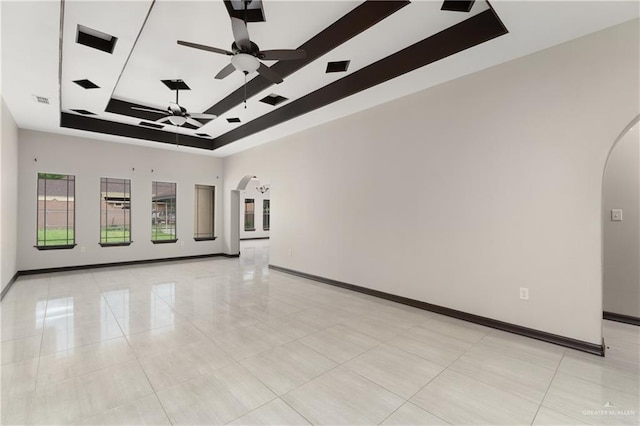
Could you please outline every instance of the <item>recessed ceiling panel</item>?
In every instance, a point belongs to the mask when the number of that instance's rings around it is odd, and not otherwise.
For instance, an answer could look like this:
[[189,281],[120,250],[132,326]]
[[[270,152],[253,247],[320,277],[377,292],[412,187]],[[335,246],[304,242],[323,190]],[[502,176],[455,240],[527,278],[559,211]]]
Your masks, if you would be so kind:
[[[252,41],[262,49],[294,49],[308,45],[309,60],[283,61],[264,61],[265,65],[283,74],[284,82],[275,86],[253,72],[246,76],[236,71],[222,80],[214,79],[215,74],[230,63],[230,57],[177,45],[176,40],[184,40],[230,50],[233,42],[229,6],[242,1],[141,1],[64,2],[61,67],[60,84],[61,126],[173,144],[177,134],[189,145],[208,150],[222,145],[221,156],[378,104],[638,16],[638,7],[616,2],[605,8],[600,2],[581,2],[571,7],[555,2],[497,2],[493,7],[511,34],[448,56],[437,54],[440,60],[424,63],[415,69],[392,59],[408,48],[493,8],[485,1],[461,2],[470,7],[469,12],[452,10],[447,1],[260,1],[264,18],[248,19],[247,28]],[[57,79],[36,79],[26,70],[22,73],[32,80],[28,85],[7,85],[4,95],[19,124],[31,120],[38,129],[47,108],[58,118]],[[212,113],[219,116],[213,120],[202,119],[203,127],[166,125],[159,129],[148,125],[167,113],[167,106],[176,101],[175,92],[161,80],[179,80],[187,81],[190,90],[181,89],[179,103],[185,109],[184,114]],[[48,7],[46,13],[39,13],[37,9],[3,4],[3,12],[29,8],[29,18],[43,35],[32,47],[24,43],[29,37],[15,37],[16,42],[35,52],[40,44],[56,50],[57,43],[48,43],[61,21]],[[89,30],[82,32],[106,41],[118,38],[112,54],[76,43],[78,25]],[[27,60],[3,40],[3,66],[14,81],[18,79],[17,64]],[[348,70],[327,74],[327,63],[349,60]],[[12,24],[14,20],[3,15],[3,34],[6,27],[19,34],[20,28]],[[383,64],[376,78],[362,78],[374,64]],[[50,98],[50,105],[39,105],[33,102],[33,94]],[[273,94],[285,98],[286,102],[266,102]],[[374,19],[372,11],[390,9]],[[33,120],[20,112],[33,109]],[[50,81],[48,90],[36,80]],[[443,44],[436,44],[430,48],[438,52]],[[415,54],[407,60],[420,64]],[[92,112],[94,116],[82,116],[79,111]],[[310,102],[315,98],[324,98],[323,102]],[[366,9],[358,19],[356,11]],[[29,93],[16,98],[21,90]],[[333,45],[325,44],[333,37]]]

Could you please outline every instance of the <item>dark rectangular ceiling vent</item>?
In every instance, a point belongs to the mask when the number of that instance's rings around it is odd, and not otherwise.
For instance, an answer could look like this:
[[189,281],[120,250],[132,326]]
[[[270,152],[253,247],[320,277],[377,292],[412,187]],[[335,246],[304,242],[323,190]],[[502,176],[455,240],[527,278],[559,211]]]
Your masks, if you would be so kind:
[[287,98],[273,93],[269,95],[260,100],[260,102],[266,103],[270,105],[275,106],[289,99]]
[[72,81],[85,89],[93,89],[98,88],[100,87],[88,79],[84,79],[82,80],[78,80]]
[[231,118],[227,118],[227,121],[230,123],[239,123],[242,121],[239,118],[235,117]]
[[166,80],[161,80],[161,82],[167,86],[170,90],[190,90],[189,86],[182,80],[180,79],[168,79]]
[[265,22],[265,17],[263,7],[262,0],[251,0],[246,6],[246,15],[245,12],[245,0],[223,0],[230,17],[234,17],[240,19],[246,19],[246,22]]
[[328,62],[327,64],[326,73],[345,72],[346,72],[349,66],[350,62],[350,60],[342,60],[344,61],[340,61]]
[[441,10],[446,11],[465,12],[469,12],[473,5],[475,0],[445,0],[442,5]]
[[95,113],[82,109],[71,109],[71,111],[73,111],[83,115],[96,115]]
[[113,51],[118,38],[103,32],[81,25],[77,25],[77,35],[76,42],[80,44],[106,52],[111,54]]
[[160,129],[164,127],[165,126],[157,123],[142,121],[139,124],[139,125],[152,128]]
[[44,104],[49,104],[49,98],[41,96],[36,95],[32,95],[34,100],[39,103]]
[[202,137],[206,137],[211,138],[211,135],[204,133],[195,133],[195,135]]

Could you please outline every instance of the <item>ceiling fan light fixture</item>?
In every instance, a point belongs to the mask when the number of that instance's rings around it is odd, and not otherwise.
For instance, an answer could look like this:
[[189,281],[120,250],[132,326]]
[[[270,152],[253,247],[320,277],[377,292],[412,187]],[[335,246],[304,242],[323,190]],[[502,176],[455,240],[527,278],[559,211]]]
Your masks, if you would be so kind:
[[172,124],[176,126],[182,126],[186,121],[186,117],[180,116],[169,116],[168,119],[171,123]]
[[244,73],[248,73],[255,72],[259,68],[260,64],[259,60],[255,57],[249,54],[243,53],[238,53],[231,58],[231,62],[234,67],[239,71]]

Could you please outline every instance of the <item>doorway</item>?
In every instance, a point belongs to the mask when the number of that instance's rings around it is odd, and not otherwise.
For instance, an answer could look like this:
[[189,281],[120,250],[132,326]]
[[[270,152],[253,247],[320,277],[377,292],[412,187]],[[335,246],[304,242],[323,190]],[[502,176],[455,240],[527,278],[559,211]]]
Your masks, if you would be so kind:
[[606,319],[640,325],[640,128],[638,115],[623,131],[611,150],[606,163],[603,179],[603,222],[602,226],[603,244],[603,317]]
[[240,181],[236,189],[231,191],[230,204],[231,211],[230,218],[230,248],[232,253],[239,253],[241,257],[251,251],[255,254],[256,248],[260,254],[260,258],[268,263],[268,251],[271,226],[271,202],[270,185],[263,182],[255,175],[246,175]]

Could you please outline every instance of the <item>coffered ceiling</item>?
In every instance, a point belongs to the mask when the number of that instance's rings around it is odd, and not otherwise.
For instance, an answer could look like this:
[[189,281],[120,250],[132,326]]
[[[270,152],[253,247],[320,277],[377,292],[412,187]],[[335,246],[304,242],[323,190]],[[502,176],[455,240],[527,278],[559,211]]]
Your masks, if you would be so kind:
[[[263,61],[285,79],[278,85],[253,72],[246,77],[238,71],[221,80],[213,78],[229,62],[231,57],[177,45],[178,39],[230,50],[233,40],[230,17],[235,8],[242,8],[241,0],[177,1],[68,1],[2,2],[2,95],[20,127],[158,147],[180,146],[208,155],[225,156],[379,104],[640,16],[638,1],[545,2],[488,1],[453,2],[454,8],[471,9],[461,11],[451,10],[447,1],[257,1],[251,7],[261,7],[265,21],[252,17],[247,25],[252,41],[262,49],[305,49],[307,58],[289,61]],[[163,116],[133,108],[166,109],[177,93],[162,81],[182,80],[187,88],[179,91],[179,104],[191,113],[217,114],[198,128],[155,122]],[[336,61],[349,66],[345,71],[327,72],[328,64]],[[85,37],[96,42],[83,44]]]

